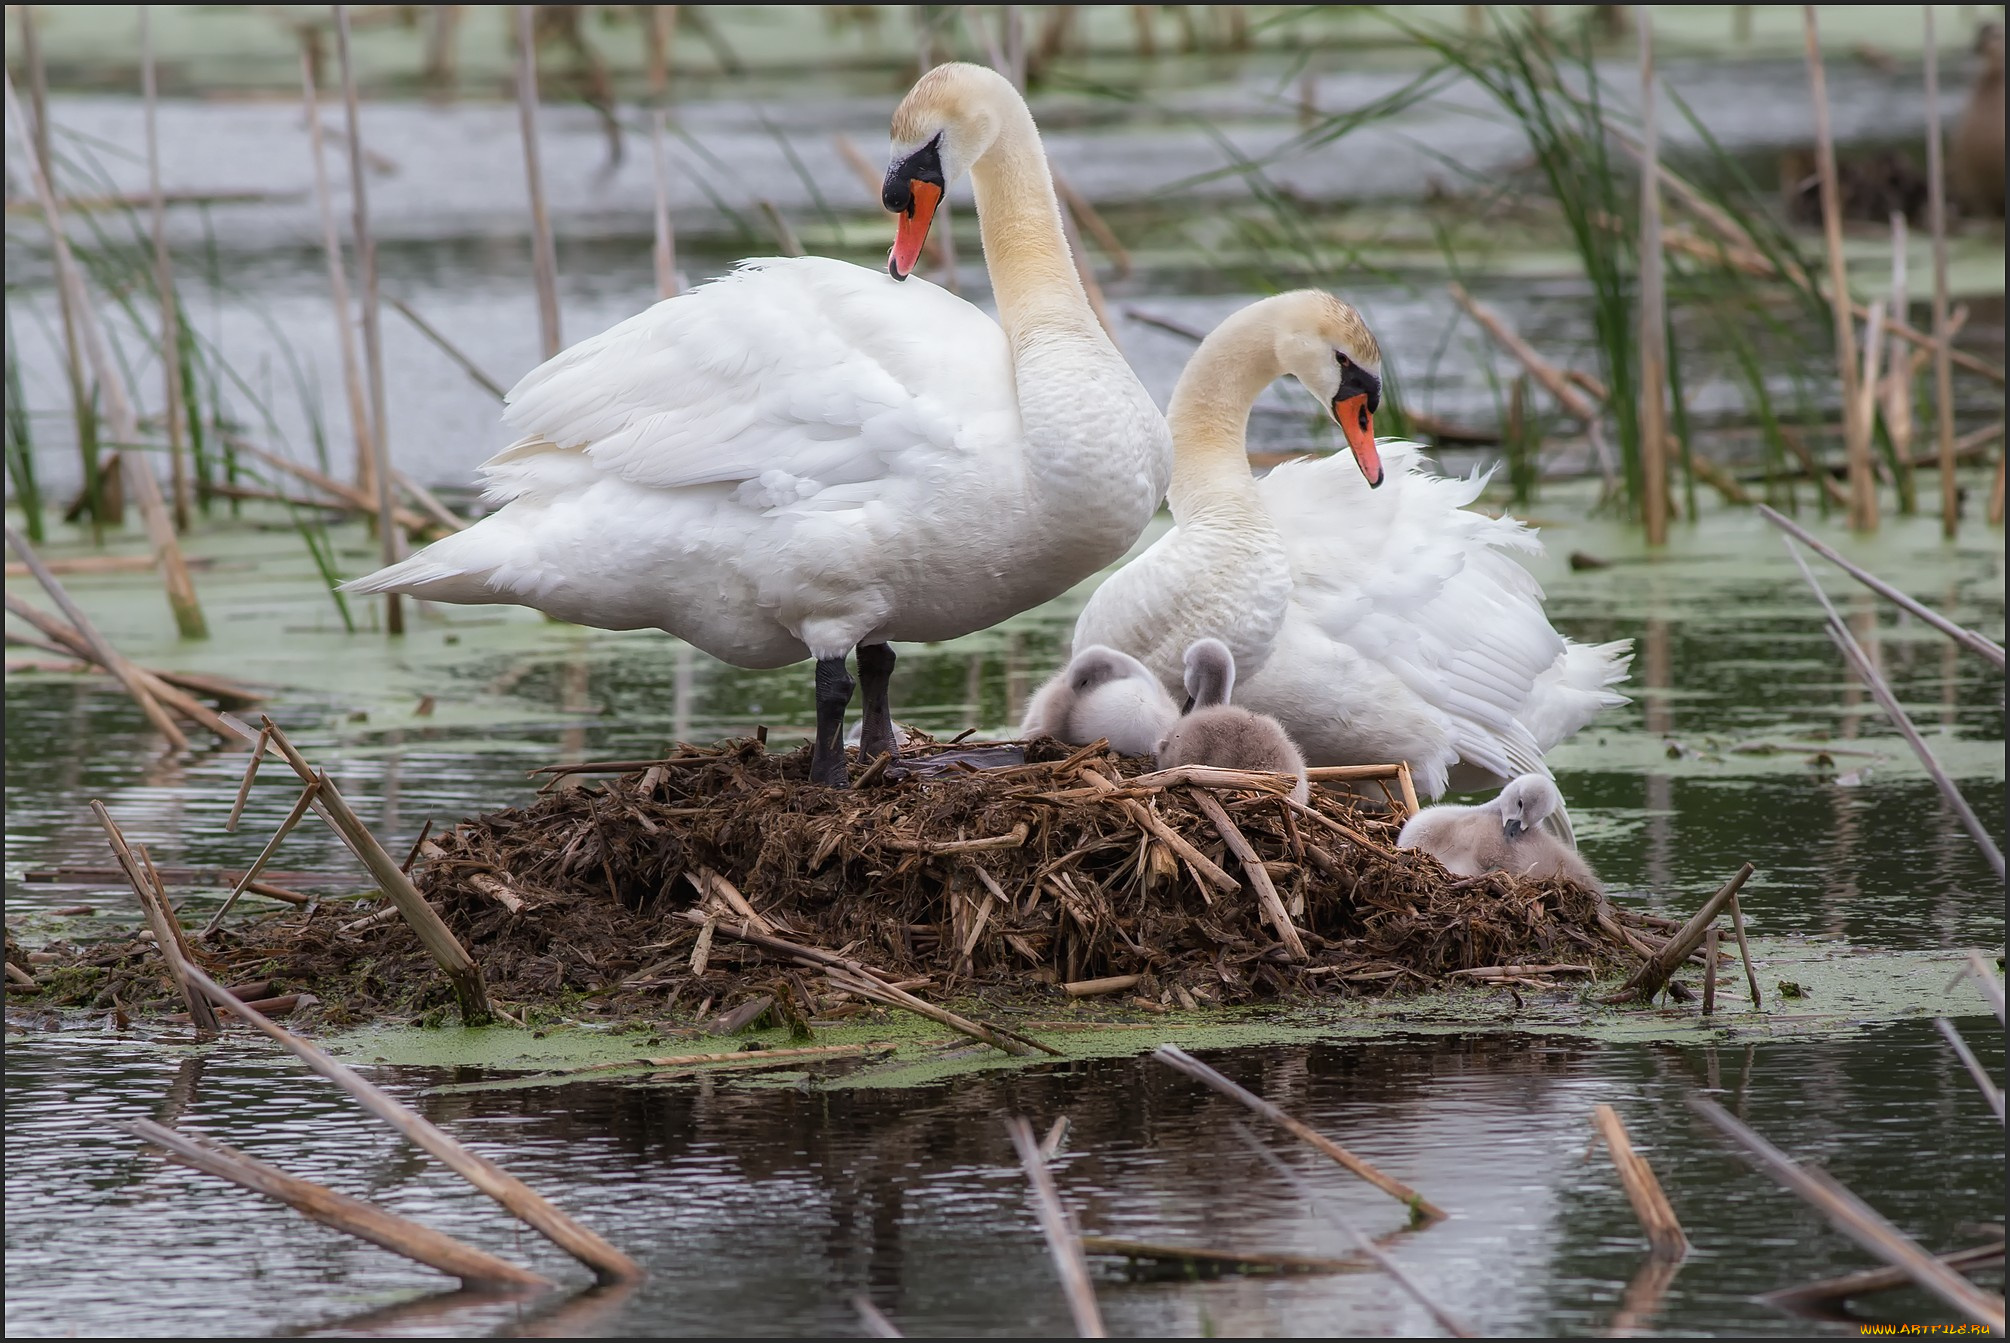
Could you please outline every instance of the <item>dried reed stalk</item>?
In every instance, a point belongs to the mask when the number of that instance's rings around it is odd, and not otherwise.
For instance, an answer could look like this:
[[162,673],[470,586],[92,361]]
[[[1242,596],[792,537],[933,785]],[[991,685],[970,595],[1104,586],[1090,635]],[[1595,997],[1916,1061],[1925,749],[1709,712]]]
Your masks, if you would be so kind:
[[556,288],[556,256],[542,182],[537,127],[538,88],[533,6],[515,6],[515,26],[518,48],[517,89],[520,129],[531,213],[533,257],[537,295],[542,358],[552,359],[561,349],[560,320]]
[[1190,795],[1197,806],[1210,820],[1230,850],[1235,853],[1251,883],[1255,887],[1264,912],[1291,958],[1302,963],[1310,957],[1260,857],[1217,799],[1203,788],[1193,788]]
[[[304,784],[321,784],[310,805],[335,831],[376,880],[446,976],[456,996],[465,1026],[487,1025],[493,1015],[481,969],[391,855],[383,847],[326,775],[313,769],[269,715],[261,720],[267,747],[287,762]],[[248,741],[254,736],[247,726],[241,732]]]
[[[140,427],[121,374],[108,356],[90,304],[84,278],[71,250],[51,184],[32,148],[26,156],[33,186],[43,211],[59,285],[75,312],[76,328],[114,440],[119,444],[126,486],[139,505],[148,535],[161,571],[168,601],[181,637],[193,639],[207,638],[206,622],[167,507],[144,452],[139,449]],[[27,124],[9,75],[5,80],[6,109],[18,126]]]
[[[376,512],[382,564],[389,566],[403,558],[403,533],[396,524],[387,429],[388,414],[383,367],[378,274],[374,238],[370,228],[356,76],[351,51],[348,6],[336,5],[334,11],[346,117],[345,129],[351,177],[354,241],[362,290],[361,306],[365,362],[368,375]],[[404,625],[400,594],[385,593],[385,630],[392,636],[403,635]]]
[[336,335],[355,450],[355,488],[365,499],[374,496],[376,464],[371,431],[371,420],[357,348],[352,305],[326,167],[323,135],[312,55],[304,50],[301,59],[304,104],[307,120],[317,205],[322,229],[322,243],[336,325]]
[[[113,648],[76,605],[62,585],[48,570],[30,544],[9,525],[4,530],[6,542],[21,559],[70,622],[75,633],[89,650],[91,658],[122,682],[128,693],[153,725],[177,752],[189,748],[187,739],[142,679],[137,668]],[[25,605],[9,593],[6,608],[22,615]]]
[[1687,1099],[1690,1107],[1743,1150],[1762,1169],[1826,1217],[1834,1227],[1874,1255],[1902,1271],[1918,1286],[1937,1296],[1966,1317],[2001,1335],[2005,1329],[2004,1298],[1982,1291],[1919,1246],[1825,1171],[1800,1165],[1712,1101],[1693,1096]]
[[1632,1001],[1650,1002],[1674,972],[1682,966],[1704,941],[1710,927],[1755,870],[1748,861],[1641,967],[1629,978],[1619,991],[1604,998],[1609,1003]]
[[428,490],[403,472],[393,470],[395,484],[422,507],[430,520],[451,532],[464,531],[469,524],[452,513]]
[[289,1033],[246,1004],[239,1003],[209,977],[191,966],[188,971],[193,984],[217,1003],[229,1003],[233,1011],[270,1038],[300,1058],[310,1070],[340,1086],[368,1110],[469,1181],[472,1185],[592,1270],[601,1282],[639,1279],[644,1273],[633,1260],[492,1162],[468,1150],[450,1136],[311,1043]]
[[1030,1182],[1040,1223],[1060,1276],[1079,1335],[1083,1337],[1106,1337],[1078,1232],[1061,1203],[1049,1166],[1026,1119],[1015,1116],[1007,1121],[1008,1132]]
[[668,201],[668,172],[664,152],[667,113],[666,106],[669,69],[669,49],[674,40],[678,6],[649,6],[646,19],[649,42],[648,82],[652,106],[650,132],[654,196],[654,230],[652,255],[659,298],[674,297],[678,292],[675,264],[675,239]]
[[1408,1185],[1388,1175],[1267,1100],[1260,1098],[1174,1045],[1160,1045],[1153,1058],[1205,1084],[1302,1139],[1345,1168],[1407,1206],[1415,1223],[1427,1223],[1444,1219],[1447,1214]]
[[161,192],[157,127],[157,80],[151,29],[151,5],[140,7],[140,38],[150,215],[156,287],[161,311],[161,354],[165,399],[165,417],[169,444],[172,510],[176,531],[186,533],[190,523],[191,491],[183,434],[179,352],[179,314],[165,234],[164,202]]
[[1640,381],[1638,429],[1643,477],[1642,511],[1647,543],[1656,546],[1666,544],[1670,503],[1668,489],[1666,301],[1662,245],[1657,106],[1651,8],[1636,5],[1643,132],[1640,236],[1638,241]]
[[2002,1091],[1996,1085],[1950,1021],[1940,1017],[1936,1022],[1936,1027],[1955,1052],[1957,1057],[1972,1077],[2001,1124],[2005,1122],[2005,1104]]
[[1877,525],[1875,485],[1871,456],[1870,427],[1864,420],[1857,377],[1857,359],[1844,254],[1839,183],[1815,6],[1803,6],[1804,40],[1811,85],[1817,144],[1817,167],[1830,285],[1830,298],[1842,398],[1846,455],[1848,465],[1851,526],[1858,530],[1875,530]]
[[[1142,802],[1128,798],[1112,798],[1134,823],[1151,834],[1190,866],[1196,877],[1196,883],[1205,897],[1206,887],[1211,884],[1228,894],[1241,890],[1241,883],[1209,859],[1156,815]],[[1113,793],[1118,791],[1117,785],[1098,772],[1084,768],[1077,776],[1100,792]]]
[[712,923],[715,932],[824,971],[834,984],[847,993],[887,1005],[900,1006],[1010,1054],[1024,1056],[1036,1050],[1058,1057],[1061,1051],[1036,1040],[968,1019],[918,998],[893,984],[889,975],[853,960],[816,948],[784,940],[714,918],[692,909],[679,916],[694,924]]
[[1952,540],[1959,532],[1959,505],[1954,456],[1954,408],[1950,353],[1953,334],[1949,327],[1946,189],[1934,6],[1923,8],[1929,225],[1932,239],[1933,266],[1932,323],[1938,469],[1940,479],[1943,535]]
[[2002,982],[1995,975],[1979,952],[1970,952],[1967,958],[1967,971],[1990,1006],[2001,1026],[2005,1024],[2005,996]]
[[1714,1015],[1715,1007],[1719,952],[1720,930],[1713,925],[1706,934],[1705,951],[1704,986],[1701,1014],[1706,1017]]
[[1326,1201],[1318,1199],[1309,1185],[1240,1123],[1231,1120],[1230,1127],[1246,1146],[1309,1203],[1353,1240],[1358,1250],[1373,1262],[1454,1337],[1472,1337],[1474,1331],[1432,1297],[1374,1242]]
[[[56,642],[58,650],[80,657],[106,670],[130,688],[136,682],[159,707],[177,712],[216,734],[232,750],[243,746],[239,734],[219,714],[197,700],[175,681],[200,684],[184,674],[157,672],[130,662],[100,638],[95,644],[75,627],[57,620],[10,593],[5,596],[5,609],[36,626]],[[216,687],[201,686],[202,693],[216,694]],[[108,666],[107,656],[115,660]]]
[[385,295],[383,300],[408,321],[416,330],[464,371],[475,382],[499,401],[506,401],[507,391],[445,336],[409,306],[395,297]]
[[[335,498],[321,507],[355,510],[371,516],[378,513],[378,504],[373,497],[352,486],[303,463],[292,461],[239,436],[227,434],[223,438],[232,448],[327,492]],[[425,516],[408,509],[395,506],[390,514],[395,525],[414,533],[422,532],[432,525]]]
[[2006,655],[2004,647],[1982,635],[1956,623],[1847,559],[1798,524],[1763,504],[1757,511],[1771,524],[1831,562],[1862,584],[1990,662],[2000,670],[2005,667]]
[[281,1202],[315,1221],[460,1279],[468,1287],[547,1288],[549,1280],[422,1224],[281,1171],[221,1143],[144,1119],[120,1123],[119,1127],[163,1149],[180,1162]]
[[[326,784],[326,775],[317,772],[315,779],[306,786],[277,830],[235,885],[226,899],[201,931],[205,938],[214,932],[242,894],[251,887],[283,841],[299,824]],[[248,771],[240,799],[249,791],[250,775]],[[226,828],[234,828],[235,810],[232,826]]]
[[197,989],[191,977],[192,967],[176,916],[149,867],[132,851],[123,834],[101,801],[93,799],[89,806],[106,833],[111,848],[124,875],[134,891],[168,970],[198,1029],[214,1034],[219,1024],[208,999]]
[[[109,521],[122,521],[123,501],[114,510],[97,454],[98,431],[96,410],[87,384],[72,293],[67,285],[57,284],[57,296],[63,339],[65,377],[71,396],[71,407],[84,489],[94,539],[102,539],[102,526]],[[46,82],[34,6],[23,6],[18,10],[23,58],[27,69],[34,120],[31,126],[31,156],[43,177],[53,180]],[[9,112],[19,122],[21,112],[9,96]],[[117,512],[117,519],[106,515]]]
[[1585,423],[1597,422],[1599,410],[1595,403],[1571,384],[1565,372],[1539,354],[1495,313],[1480,303],[1460,284],[1451,281],[1446,287],[1449,295],[1505,352],[1514,357],[1568,414]]
[[1734,895],[1728,903],[1734,936],[1738,946],[1741,960],[1747,980],[1752,1010],[1759,1010],[1762,1006],[1761,993],[1746,938],[1739,899]]
[[[1809,1313],[1819,1308],[1832,1307],[1848,1299],[1908,1286],[1912,1280],[1904,1270],[1893,1268],[1867,1270],[1763,1294],[1758,1299],[1787,1311]],[[1953,1270],[1967,1272],[1999,1266],[2004,1261],[2005,1245],[1999,1242],[1937,1256],[1940,1262]]]
[[1598,1104],[1593,1111],[1594,1128],[1610,1153],[1628,1198],[1656,1256],[1678,1261],[1686,1256],[1689,1246],[1679,1222],[1648,1162],[1634,1151],[1623,1123],[1610,1105]]
[[1906,740],[1949,804],[1970,834],[2001,881],[2006,873],[2003,853],[1935,757],[1867,654],[1860,646],[1815,579],[1791,539],[1782,539],[1827,616],[1829,633],[1850,666]]

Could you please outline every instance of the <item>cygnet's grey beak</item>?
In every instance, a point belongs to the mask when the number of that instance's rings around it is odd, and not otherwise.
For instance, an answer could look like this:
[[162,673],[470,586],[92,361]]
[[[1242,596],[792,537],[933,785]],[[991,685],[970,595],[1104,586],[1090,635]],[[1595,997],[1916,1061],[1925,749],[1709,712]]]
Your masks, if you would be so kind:
[[1510,840],[1518,838],[1526,828],[1521,820],[1517,818],[1510,818],[1505,821],[1504,826],[1505,835]]

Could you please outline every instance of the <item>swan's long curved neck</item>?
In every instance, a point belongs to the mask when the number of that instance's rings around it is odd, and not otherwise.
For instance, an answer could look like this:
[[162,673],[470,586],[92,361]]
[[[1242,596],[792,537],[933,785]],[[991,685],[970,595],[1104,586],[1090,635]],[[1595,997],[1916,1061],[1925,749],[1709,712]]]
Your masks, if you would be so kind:
[[1250,308],[1224,322],[1205,340],[1186,367],[1173,394],[1168,420],[1175,447],[1174,466],[1168,500],[1177,523],[1226,510],[1239,513],[1260,512],[1247,454],[1246,425],[1254,402],[1268,385],[1285,371],[1277,355],[1270,322],[1250,319]]
[[970,168],[984,251],[1002,326],[1016,349],[1033,332],[1086,336],[1115,353],[1090,306],[1067,243],[1051,172],[1034,122],[1023,101],[998,99],[994,108],[1002,124],[993,142]]

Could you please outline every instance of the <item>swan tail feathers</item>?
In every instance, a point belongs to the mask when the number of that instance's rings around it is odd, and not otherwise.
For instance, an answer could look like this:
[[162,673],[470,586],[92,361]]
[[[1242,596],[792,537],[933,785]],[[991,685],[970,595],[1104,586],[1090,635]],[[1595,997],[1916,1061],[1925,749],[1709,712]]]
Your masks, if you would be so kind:
[[1590,723],[1601,711],[1629,703],[1630,697],[1612,688],[1626,679],[1632,656],[1631,639],[1592,645],[1567,642],[1564,651],[1538,679],[1519,718],[1541,750],[1548,751]]
[[401,593],[430,600],[463,603],[474,603],[499,600],[486,581],[486,566],[479,567],[456,561],[451,553],[443,553],[443,541],[404,560],[339,585],[338,591],[349,594]]

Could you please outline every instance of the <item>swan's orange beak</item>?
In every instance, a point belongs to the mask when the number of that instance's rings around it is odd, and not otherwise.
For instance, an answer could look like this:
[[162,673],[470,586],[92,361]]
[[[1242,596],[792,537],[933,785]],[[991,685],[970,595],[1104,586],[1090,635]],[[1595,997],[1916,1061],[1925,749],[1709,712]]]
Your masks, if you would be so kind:
[[1370,487],[1379,487],[1383,480],[1383,470],[1376,445],[1370,395],[1358,394],[1349,397],[1335,396],[1332,411]]
[[908,202],[906,208],[898,217],[896,239],[889,257],[888,268],[893,278],[903,281],[914,270],[926,241],[934,215],[943,197],[944,191],[942,185],[917,178],[908,183]]
[[882,206],[898,217],[896,239],[888,260],[888,272],[896,280],[905,280],[917,265],[935,214],[945,195],[947,183],[941,157],[941,134],[891,166],[882,187]]

